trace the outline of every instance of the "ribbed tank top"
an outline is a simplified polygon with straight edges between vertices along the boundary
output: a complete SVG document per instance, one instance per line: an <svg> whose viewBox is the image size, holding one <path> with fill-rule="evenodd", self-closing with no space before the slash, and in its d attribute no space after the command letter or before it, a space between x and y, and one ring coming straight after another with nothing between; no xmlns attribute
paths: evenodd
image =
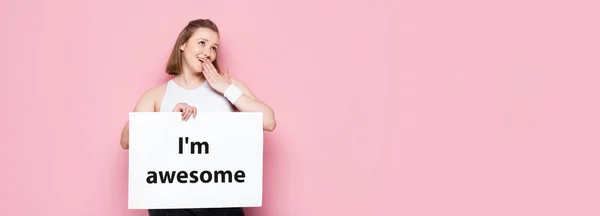
<svg viewBox="0 0 600 216"><path fill-rule="evenodd" d="M180 86L172 79L170 79L167 84L164 96L163 96L159 112L172 112L173 108L179 103L186 103L197 108L197 112L233 112L234 110L233 105L221 94L211 88L206 80L201 86L194 89L185 89Z"/></svg>

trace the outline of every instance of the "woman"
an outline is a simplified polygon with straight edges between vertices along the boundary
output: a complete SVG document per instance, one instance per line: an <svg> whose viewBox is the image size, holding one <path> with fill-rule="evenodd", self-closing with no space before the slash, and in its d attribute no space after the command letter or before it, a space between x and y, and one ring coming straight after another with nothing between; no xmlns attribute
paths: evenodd
<svg viewBox="0 0 600 216"><path fill-rule="evenodd" d="M273 110L253 94L248 87L238 80L228 75L226 71L221 71L217 63L217 56L219 49L219 32L217 27L210 19L197 19L189 22L187 26L181 31L174 46L166 67L166 72L174 77L165 83L147 90L140 98L135 105L134 112L181 112L183 121L196 116L197 112L211 111L224 112L245 111L263 113L263 130L268 131L275 130L276 124ZM149 210L149 216L186 215L244 215L243 208L208 208L206 209L171 209ZM124 150L129 148L129 122L126 123L121 135L121 145Z"/></svg>

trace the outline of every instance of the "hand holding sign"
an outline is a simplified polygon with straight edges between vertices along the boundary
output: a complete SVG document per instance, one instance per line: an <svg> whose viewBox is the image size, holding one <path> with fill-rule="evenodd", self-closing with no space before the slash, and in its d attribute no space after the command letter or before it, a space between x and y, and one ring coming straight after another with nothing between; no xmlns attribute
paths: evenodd
<svg viewBox="0 0 600 216"><path fill-rule="evenodd" d="M195 118L197 113L197 111L196 107L188 105L189 104L183 103L179 103L174 107L173 112L182 112L182 120L186 121L191 117Z"/></svg>

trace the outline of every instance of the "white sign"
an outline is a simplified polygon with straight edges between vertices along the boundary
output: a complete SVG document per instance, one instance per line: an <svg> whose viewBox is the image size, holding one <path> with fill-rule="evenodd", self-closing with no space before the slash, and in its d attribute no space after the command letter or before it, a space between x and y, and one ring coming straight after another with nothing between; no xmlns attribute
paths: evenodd
<svg viewBox="0 0 600 216"><path fill-rule="evenodd" d="M181 113L173 112L130 112L129 117L129 174L128 209L210 208L223 207L256 207L262 205L263 127L262 112L230 112L198 113L195 119L182 120Z"/></svg>

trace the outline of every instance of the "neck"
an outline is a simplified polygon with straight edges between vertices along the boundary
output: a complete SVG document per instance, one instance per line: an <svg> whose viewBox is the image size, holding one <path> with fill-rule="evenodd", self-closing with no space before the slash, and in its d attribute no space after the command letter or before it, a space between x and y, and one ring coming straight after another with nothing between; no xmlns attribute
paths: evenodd
<svg viewBox="0 0 600 216"><path fill-rule="evenodd" d="M189 70L185 68L182 72L174 77L174 81L181 85L182 87L187 88L195 88L201 86L205 80L204 74L200 73L193 73Z"/></svg>

